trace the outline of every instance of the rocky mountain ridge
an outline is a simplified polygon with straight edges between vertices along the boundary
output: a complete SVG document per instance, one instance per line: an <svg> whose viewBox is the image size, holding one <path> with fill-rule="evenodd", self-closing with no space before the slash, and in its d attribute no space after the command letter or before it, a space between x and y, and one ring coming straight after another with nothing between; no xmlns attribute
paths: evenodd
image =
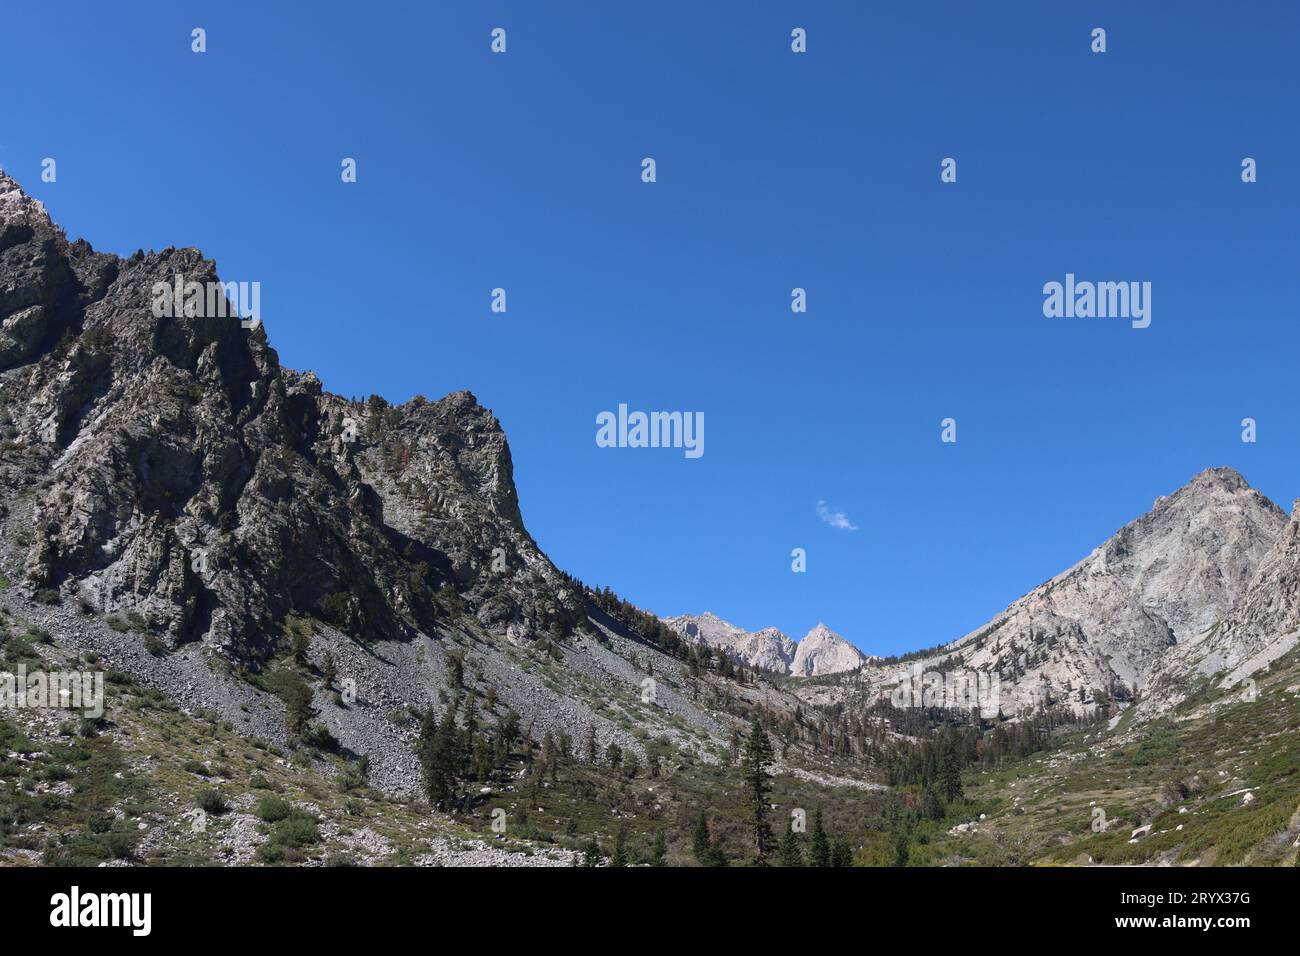
<svg viewBox="0 0 1300 956"><path fill-rule="evenodd" d="M751 632L723 620L710 612L697 615L686 614L662 619L664 623L690 642L723 651L736 662L776 674L807 677L824 675L854 670L870 659L844 638L820 622L799 641L794 641L778 629L771 627Z"/></svg>
<svg viewBox="0 0 1300 956"><path fill-rule="evenodd" d="M86 241L69 243L38 204L0 173L0 428L7 440L8 478L27 493L9 512L29 523L22 575L29 586L84 603L96 612L136 612L173 645L208 640L236 659L255 659L267 651L263 636L289 613L309 613L365 638L409 638L448 614L448 603L469 602L481 622L527 639L582 620L582 602L532 540L522 524L508 447L498 421L467 392L394 406L377 397L359 405L325 392L314 375L283 369L261 326L250 330L227 316L156 316L150 298L156 283L218 283L215 264L191 248L136 253L126 259L94 252Z"/></svg>
<svg viewBox="0 0 1300 956"><path fill-rule="evenodd" d="M1256 621L1270 615L1283 620L1261 626L1270 633L1296 623L1290 605L1278 606L1274 594L1296 572L1293 521L1231 468L1210 468L1193 477L1187 485L1157 500L1151 511L1128 524L1076 564L1030 591L986 624L930 654L913 656L904 664L864 667L861 678L876 694L893 695L929 671L951 683L961 673L996 677L997 710L1009 715L1056 704L1081 714L1100 706L1125 706L1172 670L1185 672L1189 647L1207 647L1205 635L1217 633L1237 651L1200 656L1212 668L1239 659L1261 628L1237 621L1251 602L1267 610L1249 616Z"/></svg>

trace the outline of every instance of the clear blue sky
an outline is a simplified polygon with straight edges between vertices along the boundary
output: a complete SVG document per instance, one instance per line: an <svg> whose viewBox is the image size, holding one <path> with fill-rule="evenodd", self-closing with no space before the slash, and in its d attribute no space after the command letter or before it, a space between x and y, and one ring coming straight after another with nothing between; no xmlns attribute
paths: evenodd
<svg viewBox="0 0 1300 956"><path fill-rule="evenodd" d="M955 638L1073 561L1206 466L1230 464L1286 508L1300 492L1300 426L1295 411L1300 242L1299 7L1296 3L652 3L315 3L290 13L277 3L7 2L0 44L5 74L0 159L70 232L114 253L194 244L215 260L224 279L262 282L262 317L285 366L316 371L331 391L401 400L468 388L504 422L528 527L559 566L663 614L709 609L746 627L777 626L797 637L821 619L869 652L890 653ZM695 461L674 450L597 449L594 416L623 402L635 409L704 411L707 452ZM1043 317L1042 285L1070 271L1082 278L1152 282L1152 324ZM817 518L819 499L858 529L834 529ZM808 314L789 312L792 287L808 289ZM340 183L341 158L357 158L359 183ZM490 289L507 289L509 313L489 312ZM941 445L939 421L957 418L958 443ZM1239 441L1243 416L1259 420L1257 444ZM489 53L489 31L507 29L508 53ZM808 29L808 54L789 51L794 26ZM940 183L942 158L958 159L958 183ZM791 548L807 548L808 573L790 572ZM1258 159L1259 182L1240 182L1244 156ZM207 29L209 53L190 52L193 27ZM1106 54L1090 53L1090 30L1108 30ZM45 156L58 159L58 183L39 181ZM658 183L639 181L644 156L657 159Z"/></svg>

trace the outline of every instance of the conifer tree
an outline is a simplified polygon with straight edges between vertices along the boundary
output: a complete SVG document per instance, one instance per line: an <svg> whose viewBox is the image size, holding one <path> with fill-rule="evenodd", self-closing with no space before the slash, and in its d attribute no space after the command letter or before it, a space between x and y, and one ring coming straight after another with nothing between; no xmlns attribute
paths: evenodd
<svg viewBox="0 0 1300 956"><path fill-rule="evenodd" d="M780 846L780 864L785 867L803 867L803 854L796 835L792 827L788 827L783 836Z"/></svg>
<svg viewBox="0 0 1300 956"><path fill-rule="evenodd" d="M770 854L773 848L773 837L767 818L771 776L768 769L774 759L770 741L759 717L754 715L742 765L742 774L745 780L746 796L749 807L756 856L755 863L760 866L768 865Z"/></svg>
<svg viewBox="0 0 1300 956"><path fill-rule="evenodd" d="M831 865L831 855L829 839L823 826L822 814L819 808L814 814L813 828L810 839L810 853L809 866L826 867Z"/></svg>
<svg viewBox="0 0 1300 956"><path fill-rule="evenodd" d="M418 757L421 764L427 796L431 805L439 809L445 809L451 804L459 779L463 772L461 738L455 723L455 710L450 706L444 713L442 720L435 723L432 708L422 716L420 733L417 742Z"/></svg>
<svg viewBox="0 0 1300 956"><path fill-rule="evenodd" d="M955 745L949 740L943 754L940 775L945 800L950 801L962 799L963 795L960 767L958 761Z"/></svg>
<svg viewBox="0 0 1300 956"><path fill-rule="evenodd" d="M666 865L666 837L663 829L656 830L656 833L651 854L651 860L652 866L658 867L662 867Z"/></svg>
<svg viewBox="0 0 1300 956"><path fill-rule="evenodd" d="M942 819L945 813L945 809L942 801L933 787L926 787L924 793L921 809L922 818L936 821Z"/></svg>
<svg viewBox="0 0 1300 956"><path fill-rule="evenodd" d="M618 867L626 867L629 862L626 846L626 824L621 822L616 832L614 849L611 861L611 866Z"/></svg>
<svg viewBox="0 0 1300 956"><path fill-rule="evenodd" d="M715 841L707 815L701 810L693 836L693 852L698 864L702 866L726 866L726 858L722 849Z"/></svg>
<svg viewBox="0 0 1300 956"><path fill-rule="evenodd" d="M852 866L852 851L847 839L840 837L833 841L831 853L831 866L836 867L847 867Z"/></svg>

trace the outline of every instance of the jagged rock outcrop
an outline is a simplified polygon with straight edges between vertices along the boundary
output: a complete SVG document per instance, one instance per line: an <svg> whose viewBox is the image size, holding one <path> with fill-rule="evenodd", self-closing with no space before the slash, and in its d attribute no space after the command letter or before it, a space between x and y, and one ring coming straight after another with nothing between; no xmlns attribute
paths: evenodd
<svg viewBox="0 0 1300 956"><path fill-rule="evenodd" d="M750 632L706 612L700 615L684 615L664 619L664 623L690 641L723 651L737 662L774 673L807 677L853 670L868 659L845 639L819 622L798 644L777 629L769 627L758 631Z"/></svg>
<svg viewBox="0 0 1300 956"><path fill-rule="evenodd" d="M522 638L565 631L583 619L583 601L535 545L521 519L508 445L497 420L467 392L393 406L377 398L358 404L324 392L315 376L282 369L262 327L248 329L227 315L156 315L154 290L157 283L218 282L215 264L193 249L168 249L119 258L67 240L39 204L0 171L0 473L4 476L5 541L16 542L26 585L32 592L56 592L94 612L135 611L174 643L205 639L238 657L264 655L284 615L296 611L313 614L362 639L410 637L467 606L483 624Z"/></svg>

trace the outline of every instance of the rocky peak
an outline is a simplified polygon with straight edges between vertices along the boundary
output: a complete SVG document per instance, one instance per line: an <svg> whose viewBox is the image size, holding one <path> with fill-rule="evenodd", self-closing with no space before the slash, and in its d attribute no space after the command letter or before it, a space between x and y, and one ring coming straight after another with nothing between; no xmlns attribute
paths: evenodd
<svg viewBox="0 0 1300 956"><path fill-rule="evenodd" d="M665 624L691 642L724 652L736 662L780 674L789 673L789 667L795 652L795 643L779 630L771 627L752 632L747 631L708 612L698 615L683 615L664 619Z"/></svg>
<svg viewBox="0 0 1300 956"><path fill-rule="evenodd" d="M817 676L856 669L868 659L858 649L823 623L819 622L798 642L798 649L791 666L791 672L797 676Z"/></svg>
<svg viewBox="0 0 1300 956"><path fill-rule="evenodd" d="M174 644L203 638L235 656L255 660L270 650L285 614L312 614L363 640L430 633L464 607L485 625L522 639L581 621L583 601L532 542L520 515L508 445L497 421L468 391L394 407L377 396L358 404L324 392L315 376L282 369L262 327L246 330L235 316L159 316L151 306L156 283L218 281L216 264L194 249L169 249L120 259L67 240L7 176L0 183L0 426L7 439L0 466L8 481L0 506L6 541L28 541L20 562L26 587L79 602L91 612L135 612Z"/></svg>
<svg viewBox="0 0 1300 956"><path fill-rule="evenodd" d="M866 659L854 646L819 622L802 641L797 643L776 628L770 627L751 632L730 623L709 612L696 615L685 615L663 619L667 625L690 641L723 651L740 663L777 673L799 676L812 676L854 669Z"/></svg>
<svg viewBox="0 0 1300 956"><path fill-rule="evenodd" d="M21 225L32 226L40 225L53 226L43 203L27 195L17 181L0 169L0 222L7 228Z"/></svg>
<svg viewBox="0 0 1300 956"><path fill-rule="evenodd" d="M1018 599L996 618L923 661L921 666L951 666L1000 676L1001 708L1008 716L1050 701L1082 712L1113 695L1123 698L1146 690L1181 646L1223 619L1239 601L1281 536L1287 516L1232 468L1212 468L1195 475L1185 486L1156 500L1153 510L1129 523L1076 564Z"/></svg>

